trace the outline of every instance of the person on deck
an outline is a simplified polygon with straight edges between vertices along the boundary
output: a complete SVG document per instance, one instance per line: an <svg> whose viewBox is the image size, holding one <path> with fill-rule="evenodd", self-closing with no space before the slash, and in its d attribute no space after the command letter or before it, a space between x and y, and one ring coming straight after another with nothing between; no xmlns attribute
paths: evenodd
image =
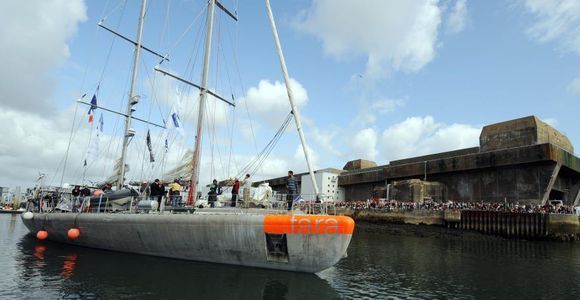
<svg viewBox="0 0 580 300"><path fill-rule="evenodd" d="M288 206L288 210L292 209L293 202L297 194L297 183L292 170L288 171L288 176L286 180L286 186L288 191L287 198Z"/></svg>
<svg viewBox="0 0 580 300"><path fill-rule="evenodd" d="M182 188L180 184L178 179L175 179L169 186L169 193L172 203L172 207L174 208L178 206L179 205L179 201L180 193Z"/></svg>
<svg viewBox="0 0 580 300"><path fill-rule="evenodd" d="M149 188L151 193L150 196L152 200L156 200L159 204L158 209L161 210L162 199L164 194L165 194L165 188L159 179L155 179L151 184Z"/></svg>
<svg viewBox="0 0 580 300"><path fill-rule="evenodd" d="M236 201L237 201L240 184L240 183L237 177L234 179L234 183L232 189L231 207L236 207Z"/></svg>
<svg viewBox="0 0 580 300"><path fill-rule="evenodd" d="M81 193L80 186L76 185L71 192L72 196L76 198L78 198L79 197Z"/></svg>
<svg viewBox="0 0 580 300"><path fill-rule="evenodd" d="M84 185L83 188L82 190L81 188L80 196L82 197L86 197L91 195L91 190L86 186L88 185Z"/></svg>
<svg viewBox="0 0 580 300"><path fill-rule="evenodd" d="M102 189L103 192L107 194L113 192L112 188L112 184L110 183L106 183L104 187Z"/></svg>
<svg viewBox="0 0 580 300"><path fill-rule="evenodd" d="M245 177L242 182L243 192L243 207L247 208L249 206L250 198L250 191L252 182L251 182L250 178L250 174L246 174Z"/></svg>
<svg viewBox="0 0 580 300"><path fill-rule="evenodd" d="M214 179L212 183L209 187L208 200L211 208L216 207L217 196L218 192L219 186L216 179Z"/></svg>

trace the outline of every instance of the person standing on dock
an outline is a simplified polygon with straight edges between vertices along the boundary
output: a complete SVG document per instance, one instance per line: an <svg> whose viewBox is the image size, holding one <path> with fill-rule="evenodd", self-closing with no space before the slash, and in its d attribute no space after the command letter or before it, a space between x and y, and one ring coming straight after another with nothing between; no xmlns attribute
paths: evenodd
<svg viewBox="0 0 580 300"><path fill-rule="evenodd" d="M243 207L247 208L249 206L250 198L250 191L251 185L250 174L246 174L245 177L242 182L243 192Z"/></svg>
<svg viewBox="0 0 580 300"><path fill-rule="evenodd" d="M297 185L296 180L293 174L293 171L289 170L291 171L288 171L288 176L286 182L286 186L288 191L287 198L288 206L288 210L291 210L292 208L293 201L297 194Z"/></svg>
<svg viewBox="0 0 580 300"><path fill-rule="evenodd" d="M236 207L236 203L237 201L240 184L240 183L237 177L234 179L234 183L232 189L231 207Z"/></svg>

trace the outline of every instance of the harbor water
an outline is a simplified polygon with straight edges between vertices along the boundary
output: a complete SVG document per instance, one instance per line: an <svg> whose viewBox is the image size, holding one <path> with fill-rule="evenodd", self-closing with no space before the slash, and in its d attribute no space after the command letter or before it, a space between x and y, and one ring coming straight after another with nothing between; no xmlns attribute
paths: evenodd
<svg viewBox="0 0 580 300"><path fill-rule="evenodd" d="M150 299L491 299L580 299L580 243L565 243L512 240L456 230L423 226L358 224L346 257L332 268L317 274L305 274L184 261L97 250L39 241L27 232L18 215L0 215L0 299L117 299L121 298Z"/></svg>

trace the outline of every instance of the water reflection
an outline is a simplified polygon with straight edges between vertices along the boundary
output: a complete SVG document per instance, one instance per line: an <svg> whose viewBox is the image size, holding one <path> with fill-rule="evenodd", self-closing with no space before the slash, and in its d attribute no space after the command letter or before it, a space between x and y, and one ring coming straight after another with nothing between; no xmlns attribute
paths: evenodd
<svg viewBox="0 0 580 300"><path fill-rule="evenodd" d="M39 242L33 236L27 235L18 242L19 254L16 259L18 267L18 284L23 291L20 296L50 298L112 298L135 297L140 299L161 298L181 299L186 298L209 299L334 299L339 297L332 287L325 281L315 275L298 273L273 271L214 264L200 263L118 253L64 245L50 242Z"/></svg>
<svg viewBox="0 0 580 300"><path fill-rule="evenodd" d="M455 236L451 233L434 232L417 236L406 234L396 234L366 230L364 224L360 224L349 250L349 258L338 264L334 269L323 272L319 275L330 282L342 295L355 298L369 298L384 297L429 299L434 298L509 298L528 299L545 297L566 299L573 295L580 296L580 245L569 243L533 242L498 239L493 237L476 235ZM407 230L417 230L410 226Z"/></svg>

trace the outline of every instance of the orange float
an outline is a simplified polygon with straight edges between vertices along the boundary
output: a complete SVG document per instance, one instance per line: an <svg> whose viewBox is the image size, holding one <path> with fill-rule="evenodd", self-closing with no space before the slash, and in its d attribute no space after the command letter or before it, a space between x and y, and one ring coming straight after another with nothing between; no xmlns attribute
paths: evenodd
<svg viewBox="0 0 580 300"><path fill-rule="evenodd" d="M77 228L72 228L68 230L67 235L69 239L73 240L77 239L80 235L80 230Z"/></svg>
<svg viewBox="0 0 580 300"><path fill-rule="evenodd" d="M45 240L48 236L48 232L44 230L39 230L41 231L38 231L36 235L37 239L41 240Z"/></svg>

